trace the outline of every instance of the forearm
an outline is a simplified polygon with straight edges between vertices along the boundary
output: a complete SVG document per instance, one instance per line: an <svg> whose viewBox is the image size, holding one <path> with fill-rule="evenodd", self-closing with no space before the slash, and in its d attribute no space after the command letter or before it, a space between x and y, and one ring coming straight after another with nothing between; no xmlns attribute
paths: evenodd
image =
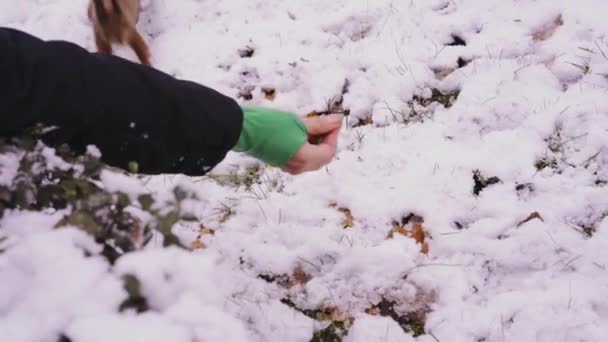
<svg viewBox="0 0 608 342"><path fill-rule="evenodd" d="M84 150L87 145L95 145L101 150L103 162L126 169L129 162L137 162L140 172L150 174L165 173L204 174L222 160L230 149L234 147L241 133L243 112L234 100L206 87L190 82L178 80L159 71L116 57L93 54L73 44L65 42L45 42L19 31L0 29L0 105L3 123L0 127L0 136L12 136L37 123L59 127L43 138L50 145L66 143L76 150Z"/></svg>

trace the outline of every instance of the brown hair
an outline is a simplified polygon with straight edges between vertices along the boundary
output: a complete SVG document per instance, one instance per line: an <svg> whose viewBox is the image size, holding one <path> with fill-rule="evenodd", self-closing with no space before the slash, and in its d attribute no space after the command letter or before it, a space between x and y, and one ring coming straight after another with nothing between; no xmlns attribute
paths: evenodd
<svg viewBox="0 0 608 342"><path fill-rule="evenodd" d="M108 54L112 54L112 44L129 44L134 51L142 64L151 65L149 48L143 38L137 30L136 25L139 17L140 7L139 0L91 0L89 4L88 15L93 25L95 40L98 52Z"/></svg>

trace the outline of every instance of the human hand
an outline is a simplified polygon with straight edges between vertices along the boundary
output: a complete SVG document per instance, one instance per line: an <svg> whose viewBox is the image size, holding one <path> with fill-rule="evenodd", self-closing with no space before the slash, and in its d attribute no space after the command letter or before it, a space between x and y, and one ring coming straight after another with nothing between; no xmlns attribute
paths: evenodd
<svg viewBox="0 0 608 342"><path fill-rule="evenodd" d="M309 137L309 141L305 142L301 147L286 164L281 167L282 171L295 175L305 172L317 170L329 163L334 158L336 151L338 138L343 117L343 114L333 114L325 116L309 118L304 122L307 129ZM319 138L318 143L311 143L311 140L315 139Z"/></svg>
<svg viewBox="0 0 608 342"><path fill-rule="evenodd" d="M334 114L302 120L294 114L267 108L243 107L244 116L242 133L233 150L245 153L272 166L279 167L285 172L295 175L305 172L318 170L332 160L336 152L337 142L343 116L342 114Z"/></svg>

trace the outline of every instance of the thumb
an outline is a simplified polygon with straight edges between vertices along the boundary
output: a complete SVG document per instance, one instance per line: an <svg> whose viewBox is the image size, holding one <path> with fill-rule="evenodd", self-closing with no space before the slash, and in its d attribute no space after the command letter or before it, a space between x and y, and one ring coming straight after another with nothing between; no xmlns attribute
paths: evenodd
<svg viewBox="0 0 608 342"><path fill-rule="evenodd" d="M341 123L343 118L343 114L332 114L324 116L306 119L305 124L307 128L309 135L320 135L325 134L332 131L341 126Z"/></svg>

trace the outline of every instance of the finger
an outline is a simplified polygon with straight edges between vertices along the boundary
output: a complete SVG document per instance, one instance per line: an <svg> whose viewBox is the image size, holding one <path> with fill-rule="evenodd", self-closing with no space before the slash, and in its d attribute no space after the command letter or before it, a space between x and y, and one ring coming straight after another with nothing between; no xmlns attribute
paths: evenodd
<svg viewBox="0 0 608 342"><path fill-rule="evenodd" d="M306 156L308 156L307 160L308 162L305 167L308 169L315 170L325 165L331 161L335 155L336 149L335 147L328 144L321 145L308 145L304 151Z"/></svg>
<svg viewBox="0 0 608 342"><path fill-rule="evenodd" d="M332 114L330 115L306 119L305 123L309 135L319 135L327 133L341 126L343 115L341 114Z"/></svg>
<svg viewBox="0 0 608 342"><path fill-rule="evenodd" d="M296 170L288 166L284 166L280 168L282 171L292 175L296 175L298 174Z"/></svg>
<svg viewBox="0 0 608 342"><path fill-rule="evenodd" d="M322 141L321 144L328 145L332 146L335 150L337 146L340 131L341 127L338 127L325 136Z"/></svg>
<svg viewBox="0 0 608 342"><path fill-rule="evenodd" d="M306 171L304 165L293 165L288 163L282 167L281 166L281 170L292 175L298 175Z"/></svg>

